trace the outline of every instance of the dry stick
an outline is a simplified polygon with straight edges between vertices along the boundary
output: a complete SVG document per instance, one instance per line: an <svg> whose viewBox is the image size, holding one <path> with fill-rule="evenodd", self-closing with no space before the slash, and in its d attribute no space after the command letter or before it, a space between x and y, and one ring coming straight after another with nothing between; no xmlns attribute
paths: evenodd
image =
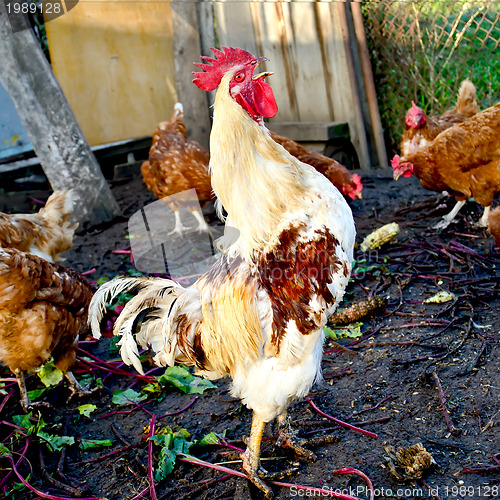
<svg viewBox="0 0 500 500"><path fill-rule="evenodd" d="M456 428L452 420L449 412L446 405L446 397L444 392L439 378L435 370L432 374L435 381L440 398L443 412L446 424L451 433L455 436L461 435L461 429Z"/></svg>
<svg viewBox="0 0 500 500"><path fill-rule="evenodd" d="M321 410L314 404L310 398L306 397L306 399L315 411L324 417L329 419L341 426L371 437L378 438L378 435L372 432L364 430L352 425L337 419L325 413Z"/></svg>
<svg viewBox="0 0 500 500"><path fill-rule="evenodd" d="M362 500L357 497L342 494L332 490L325 490L318 488L293 484L274 481L267 481L271 484L282 487L293 488L297 490L305 490L313 492L313 495L333 496L334 497L346 500ZM245 479L249 479L247 475L241 472L219 465L215 465L192 456L188 455L184 455L185 458L180 458L180 460L189 463L199 465L237 476ZM360 471L352 472L353 473L357 473ZM349 469L354 471L357 469ZM357 475L363 474L361 473Z"/></svg>
<svg viewBox="0 0 500 500"><path fill-rule="evenodd" d="M154 414L152 414L150 424L150 434L148 446L148 474L149 490L152 500L157 500L157 497L155 487L155 481L153 471L153 438L155 433L156 425L156 418Z"/></svg>
<svg viewBox="0 0 500 500"><path fill-rule="evenodd" d="M59 481L53 477L48 473L46 469L45 464L43 457L43 453L41 448L39 448L39 456L42 475L44 476L46 480L54 486L70 494L80 497L84 491L79 488L75 488L69 485L63 483Z"/></svg>

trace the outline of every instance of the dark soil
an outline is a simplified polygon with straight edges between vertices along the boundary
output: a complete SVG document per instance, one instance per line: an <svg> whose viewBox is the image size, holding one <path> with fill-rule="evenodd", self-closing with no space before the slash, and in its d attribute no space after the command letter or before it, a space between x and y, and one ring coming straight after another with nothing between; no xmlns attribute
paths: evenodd
<svg viewBox="0 0 500 500"><path fill-rule="evenodd" d="M336 437L336 442L315 447L317 461L298 465L298 471L283 481L328 489L341 488L359 498L368 498L363 481L355 476L335 476L332 471L346 467L358 468L370 477L376 489L376 499L450 498L473 499L498 497L500 469L472 474L462 473L463 468L493 467L495 453L499 453L498 426L500 419L499 333L500 329L500 255L487 231L471 227L482 211L470 202L451 227L440 233L431 228L453 205L453 201L423 189L414 177L394 182L388 173L364 174L364 199L352 202L359 241L381 225L395 221L401 225L398 241L366 253L356 250L357 265L343 307L377 294L388 297L388 307L371 319L362 319L363 341L340 350L328 340L323 362L325 381L308 396L323 412L355 425L372 420L362 427L379 435L375 439L338 426L317 414L307 401L297 401L289 410L300 436L311 438L330 433ZM121 414L111 400L114 391L132 386L138 391L145 383L130 376L109 374L93 365L95 375L103 380L103 392L66 404L67 386L52 389L44 398L53 403L53 410L41 410L53 433L80 438L113 440L113 447L82 452L75 444L67 449L64 464L65 480L55 474L60 454L42 447L46 472L64 482L85 489L83 496L113 499L152 498L147 489L148 448L147 439L151 415L139 408ZM128 255L116 254L111 251L128 248L127 219L154 199L138 177L113 184L113 191L123 211L123 219L76 237L73 248L66 254L66 264L82 272L97 269L87 277L94 281L103 276L112 277L133 268ZM236 447L245 447L240 440L249 433L251 413L230 396L228 381L217 381L217 388L205 391L187 410L156 420L157 430L167 425L188 430L192 440L200 440L206 433L231 430L228 437ZM198 498L202 499L263 498L246 480L178 461L172 474L155 486L158 498L171 499ZM435 491L431 494L422 480L399 480L392 477L386 464L386 447L406 447L421 442L438 464L424 473L424 481ZM38 446L34 438L27 455L33 467L32 475L25 460L19 466L20 473L38 490L60 497L75 497L50 483L40 470ZM161 402L152 399L144 408L158 417L186 408L194 397L171 388ZM274 471L286 469L297 463L281 449L273 450L274 425L268 425L263 454L265 468ZM227 466L239 470L239 457L226 448L194 446L190 453L212 463L230 462ZM94 342L88 338L80 347L98 358L116 360L117 355L109 352L110 338ZM454 436L447 427L433 373L438 375L446 396L446 405L455 426L462 432ZM14 414L21 414L16 391L1 411L1 420L11 422ZM441 289L455 293L455 301L438 304L422 303ZM89 418L79 415L75 408L84 402L99 407ZM297 491L275 486L276 499L297 496ZM12 492L10 498L23 499L39 498L27 489ZM89 368L81 361L74 370L78 378ZM41 386L36 376L28 380L29 389ZM0 479L5 476L9 463L1 462ZM25 439L22 435L12 449L21 450ZM1 425L3 440L13 428ZM339 342L345 346L354 340L344 339Z"/></svg>

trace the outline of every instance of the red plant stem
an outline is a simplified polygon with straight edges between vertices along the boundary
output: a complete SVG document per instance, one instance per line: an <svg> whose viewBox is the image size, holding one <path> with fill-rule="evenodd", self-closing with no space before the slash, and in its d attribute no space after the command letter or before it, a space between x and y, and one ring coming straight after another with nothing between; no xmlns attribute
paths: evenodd
<svg viewBox="0 0 500 500"><path fill-rule="evenodd" d="M367 484L368 487L370 491L370 500L374 500L375 496L375 494L373 484L369 477L365 474L357 469L353 468L344 468L332 472L336 475L350 474L354 474L359 476L363 478Z"/></svg>
<svg viewBox="0 0 500 500"><path fill-rule="evenodd" d="M154 414L152 414L150 424L150 434L148 446L148 474L149 490L152 500L157 500L157 497L155 489L155 482L153 470L153 442L152 438L154 437L156 426L156 418Z"/></svg>
<svg viewBox="0 0 500 500"><path fill-rule="evenodd" d="M329 419L341 426L360 433L374 438L378 438L378 435L372 432L364 430L342 421L335 418L325 413L318 408L313 402L310 398L306 397L306 399L311 406L312 406L315 411L324 417Z"/></svg>
<svg viewBox="0 0 500 500"><path fill-rule="evenodd" d="M97 271L97 268L95 267L91 269L84 272L81 272L80 275L84 276L89 275Z"/></svg>
<svg viewBox="0 0 500 500"><path fill-rule="evenodd" d="M24 459L30 443L30 441L28 438L25 443L24 449L20 452L20 456L16 464L16 466L20 464L20 462ZM1 482L0 480L0 488L2 488L6 483L8 479L13 471L11 469L3 478Z"/></svg>
<svg viewBox="0 0 500 500"><path fill-rule="evenodd" d="M191 407L196 401L197 400L197 396L194 396L189 404L182 408L182 409L169 413L162 415L158 417L157 416L158 420L163 418L176 415L181 413L185 411Z"/></svg>
<svg viewBox="0 0 500 500"><path fill-rule="evenodd" d="M132 372L128 372L124 370L108 368L107 366L102 366L98 363L94 363L90 362L78 357L78 361L94 369L98 369L109 372L116 375L121 375L133 377L149 382L153 381L154 377L142 375L137 373Z"/></svg>
<svg viewBox="0 0 500 500"><path fill-rule="evenodd" d="M12 464L13 469L12 469L23 485L32 491L37 495L42 498L46 498L50 500L74 500L67 497L63 497L46 494L35 488L26 481L19 472L14 461L11 456L7 455L7 458L9 458ZM102 500L102 497L88 497L86 498L82 498L79 500Z"/></svg>
<svg viewBox="0 0 500 500"><path fill-rule="evenodd" d="M143 403L139 405L139 404L133 408L129 410L119 410L112 412L106 414L98 417L96 420L100 420L116 414L128 414L138 409L140 409L144 406L151 403L153 401L147 401Z"/></svg>
<svg viewBox="0 0 500 500"><path fill-rule="evenodd" d="M333 490L324 490L319 488L275 481L267 481L271 484L282 487L291 488L298 490L305 490L313 492L312 496L330 496L346 500L362 500L357 497L346 495ZM209 463L189 455L184 455L185 459L180 457L180 460L189 463L199 465L210 468L246 479L249 479L244 473L222 466ZM355 469L349 469L354 471Z"/></svg>
<svg viewBox="0 0 500 500"><path fill-rule="evenodd" d="M357 412L353 413L353 416L358 415L365 412L373 410L377 408L382 404L391 398L391 395L389 395L384 398L374 406L369 408L363 409Z"/></svg>
<svg viewBox="0 0 500 500"><path fill-rule="evenodd" d="M13 387L5 397L0 405L0 413L2 412L7 402L14 393L15 391L15 389Z"/></svg>

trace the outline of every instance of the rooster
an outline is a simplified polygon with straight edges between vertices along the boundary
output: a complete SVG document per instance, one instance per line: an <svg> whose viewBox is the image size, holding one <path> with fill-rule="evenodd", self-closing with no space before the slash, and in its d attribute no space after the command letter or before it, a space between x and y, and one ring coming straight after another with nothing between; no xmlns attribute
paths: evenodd
<svg viewBox="0 0 500 500"><path fill-rule="evenodd" d="M359 174L351 174L345 166L333 159L325 156L322 154L308 149L294 141L285 137L279 135L271 131L270 134L273 140L284 147L287 151L301 161L314 167L317 171L321 173L338 189L346 196L352 199L357 198L362 198L361 194L363 187Z"/></svg>
<svg viewBox="0 0 500 500"><path fill-rule="evenodd" d="M170 121L160 123L154 135L148 161L144 162L141 167L141 172L147 188L153 192L159 200L188 190L192 188L196 189L199 202L203 205L216 198L213 194L208 170L209 154L197 141L187 139L186 128L183 119L183 108L181 103L177 103ZM188 209L198 222L198 231L207 231L207 225L200 213L198 203L192 203L181 195L165 200L168 206L174 211L175 225L172 232L180 235L187 229L183 226L180 216L180 209L184 207Z"/></svg>
<svg viewBox="0 0 500 500"><path fill-rule="evenodd" d="M464 122L449 128L441 133L428 145L403 157L395 156L391 162L395 180L402 176L409 177L413 173L420 181L424 188L435 191L446 191L456 199L457 203L451 212L435 227L442 230L448 226L468 199L473 198L476 202L485 207L484 213L477 226L486 227L491 205L495 196L500 190L500 103L475 115Z"/></svg>
<svg viewBox="0 0 500 500"><path fill-rule="evenodd" d="M69 249L72 245L74 234L77 224L72 225L68 219L73 209L73 203L72 190L67 191L55 191L48 199L45 206L36 214L10 214L0 213L0 248L13 248L39 256L51 262L65 260L58 255Z"/></svg>
<svg viewBox="0 0 500 500"><path fill-rule="evenodd" d="M355 233L351 210L342 195L312 167L298 160L272 139L262 120L276 115L277 105L271 88L264 80L270 73L252 74L264 57L256 58L245 50L223 46L223 50L213 49L215 57L201 57L206 63L194 63L202 72L195 73L194 83L205 92L217 89L210 143L211 151L210 172L218 210L227 212L226 225L239 230L239 238L223 242L224 252L214 265L192 287L184 288L174 281L160 278L119 278L101 286L93 298L89 311L94 337L100 337L100 324L107 302L128 289L137 293L124 307L114 326L114 333L120 335L121 358L142 373L137 344L152 347L157 365L172 365L176 362L194 366L197 373L209 379L232 378L231 393L254 412L247 450L242 454L243 468L249 479L270 498L272 490L260 477L266 473L260 466L260 443L266 423L278 418L280 442L305 458L313 460L314 454L299 445L288 424L286 409L293 401L305 396L315 381L321 378L320 365L324 338L323 327L343 296L350 274Z"/></svg>
<svg viewBox="0 0 500 500"><path fill-rule="evenodd" d="M25 412L32 406L28 397L23 373L39 368L52 356L57 367L61 369L71 386L72 392L85 392L69 370L75 360L79 335L86 330L88 308L92 295L92 290L87 281L76 272L46 260L36 255L13 249L0 249L0 362L6 365L16 376L20 390L20 402Z"/></svg>
<svg viewBox="0 0 500 500"><path fill-rule="evenodd" d="M427 116L424 111L420 108L412 100L412 107L408 110L405 120L405 130L402 138L400 150L402 157L415 152L420 148L425 146L434 140L437 135L451 126L461 123L479 112L479 107L476 100L476 89L473 83L469 79L465 79L460 85L455 108L449 110L438 116Z"/></svg>

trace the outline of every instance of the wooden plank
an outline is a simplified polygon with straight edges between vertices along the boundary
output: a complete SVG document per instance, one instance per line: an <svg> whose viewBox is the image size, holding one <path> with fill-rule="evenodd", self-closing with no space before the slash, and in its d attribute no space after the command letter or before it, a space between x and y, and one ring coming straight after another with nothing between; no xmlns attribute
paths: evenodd
<svg viewBox="0 0 500 500"><path fill-rule="evenodd" d="M273 122L269 124L269 129L281 136L287 137L295 141L308 141L312 142L317 141L325 142L333 138L349 138L349 131L348 124L344 122L328 122L324 123L316 122Z"/></svg>
<svg viewBox="0 0 500 500"><path fill-rule="evenodd" d="M365 86L369 108L375 144L379 164L380 168L388 166L388 160L380 117L378 104L369 54L366 37L360 3L352 2L351 6L356 36L358 43Z"/></svg>
<svg viewBox="0 0 500 500"><path fill-rule="evenodd" d="M345 6L343 2L321 2L317 4L322 21L321 27L326 56L326 61L329 66L328 72L332 77L331 83L334 114L333 121L345 121L349 123L351 140L357 152L361 167L367 169L371 167L366 134L358 91L351 51Z"/></svg>
<svg viewBox="0 0 500 500"><path fill-rule="evenodd" d="M141 2L97 2L90 0L80 0L76 8L46 24L53 69L89 142L93 145L144 136L152 133L159 122L169 118L176 100L175 75L173 51L173 32L170 3L145 0Z"/></svg>
<svg viewBox="0 0 500 500"><path fill-rule="evenodd" d="M275 121L298 121L297 97L295 93L294 77L291 58L289 53L290 43L284 21L283 2L275 3L252 3L251 5L256 44L259 55L267 57L269 61L262 65L264 69L275 73L268 81L272 85L279 111L276 117L269 120L269 124Z"/></svg>
<svg viewBox="0 0 500 500"><path fill-rule="evenodd" d="M196 4L191 2L171 2L174 31L174 60L176 79L176 87L178 99L183 105L184 117L188 137L197 141L204 147L208 149L209 145L210 125L206 93L197 88L192 82L193 78L192 71L197 69L191 64L200 60L201 49L199 37L199 30Z"/></svg>
<svg viewBox="0 0 500 500"><path fill-rule="evenodd" d="M4 5L0 3L0 59L2 63L0 81L12 99L40 162L53 190L73 188L75 204L71 219L80 224L80 229L110 220L121 212L102 174L99 166L87 143L66 99L32 31L28 29L13 33L9 23Z"/></svg>
<svg viewBox="0 0 500 500"><path fill-rule="evenodd" d="M293 55L295 78L294 82L296 95L298 96L298 112L300 121L328 121L332 118L329 112L327 95L325 85L325 75L323 71L323 64L316 25L313 2L292 2L286 5L290 8L290 28L293 34L293 45L292 49Z"/></svg>

